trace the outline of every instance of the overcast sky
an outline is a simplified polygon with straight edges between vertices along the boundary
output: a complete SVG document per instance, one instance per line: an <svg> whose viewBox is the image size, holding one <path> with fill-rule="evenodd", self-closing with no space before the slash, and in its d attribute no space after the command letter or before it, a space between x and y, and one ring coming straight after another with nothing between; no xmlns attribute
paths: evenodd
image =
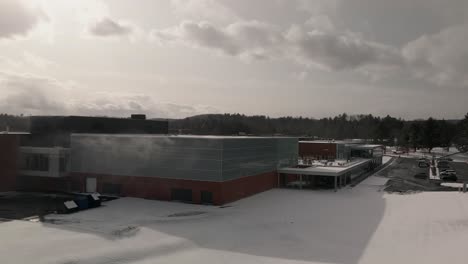
<svg viewBox="0 0 468 264"><path fill-rule="evenodd" d="M450 119L463 117L468 111L468 0L181 0L0 0L0 112L31 114L67 114L127 116L131 113L145 113L152 117L176 118L206 113L242 113L250 115L326 117L342 113L357 114L391 115L408 119L433 117Z"/></svg>

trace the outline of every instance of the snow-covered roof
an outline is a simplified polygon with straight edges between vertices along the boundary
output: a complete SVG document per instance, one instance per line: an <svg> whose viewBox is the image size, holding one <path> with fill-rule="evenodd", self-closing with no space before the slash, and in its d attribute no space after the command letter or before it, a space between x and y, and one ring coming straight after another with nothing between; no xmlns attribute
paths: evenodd
<svg viewBox="0 0 468 264"><path fill-rule="evenodd" d="M284 138L297 139L296 137L274 136L234 136L212 135L176 135L154 134L113 134L91 133L73 133L72 136L77 137L84 136L89 137L87 136L104 137L141 137L164 138L180 138L203 139L266 139L275 138L273 139Z"/></svg>
<svg viewBox="0 0 468 264"><path fill-rule="evenodd" d="M348 142L342 141L337 141L321 140L316 140L312 141L299 141L299 143L310 144L343 144Z"/></svg>
<svg viewBox="0 0 468 264"><path fill-rule="evenodd" d="M303 168L299 168L291 167L283 168L278 170L279 173L294 174L310 175L323 176L331 176L333 177L342 175L347 172L357 167L364 165L371 161L370 159L359 159L354 161L343 166L314 166Z"/></svg>
<svg viewBox="0 0 468 264"><path fill-rule="evenodd" d="M355 149L368 149L383 148L383 145L371 144L367 144L363 145L352 145L352 148Z"/></svg>

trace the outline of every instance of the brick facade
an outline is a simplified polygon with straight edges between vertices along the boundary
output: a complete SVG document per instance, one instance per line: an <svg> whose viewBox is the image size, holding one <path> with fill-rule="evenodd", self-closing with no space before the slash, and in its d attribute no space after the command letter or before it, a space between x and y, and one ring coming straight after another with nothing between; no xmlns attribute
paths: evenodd
<svg viewBox="0 0 468 264"><path fill-rule="evenodd" d="M19 142L19 136L14 134L0 134L0 191L14 191L16 188L16 180L18 160Z"/></svg>
<svg viewBox="0 0 468 264"><path fill-rule="evenodd" d="M171 194L172 189L187 189L192 191L192 203L201 203L201 192L206 191L212 193L213 204L220 205L238 200L252 195L261 192L277 187L277 172L272 172L258 175L245 177L225 182L216 182L185 180L171 179L150 177L128 176L118 176L93 174L71 173L71 190L76 191L84 192L86 187L86 177L92 177L97 179L97 192L104 193L104 184L116 184L120 186L120 196L126 196L169 201L172 199Z"/></svg>
<svg viewBox="0 0 468 264"><path fill-rule="evenodd" d="M337 148L336 143L317 143L299 142L299 156L304 158L327 159L335 159L337 154Z"/></svg>

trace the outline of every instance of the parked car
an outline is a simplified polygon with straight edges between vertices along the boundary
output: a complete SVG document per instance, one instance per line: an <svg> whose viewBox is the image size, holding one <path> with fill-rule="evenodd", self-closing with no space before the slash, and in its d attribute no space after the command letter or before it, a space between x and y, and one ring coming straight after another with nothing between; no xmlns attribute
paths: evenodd
<svg viewBox="0 0 468 264"><path fill-rule="evenodd" d="M429 163L428 163L425 161L419 161L418 166L420 168L428 168L430 166Z"/></svg>
<svg viewBox="0 0 468 264"><path fill-rule="evenodd" d="M442 170L440 173L440 175L451 175L449 174L453 175L456 175L456 171L451 169L445 169L447 170Z"/></svg>
<svg viewBox="0 0 468 264"><path fill-rule="evenodd" d="M447 158L441 158L438 160L443 161L453 161L453 159L449 157L445 157Z"/></svg>
<svg viewBox="0 0 468 264"><path fill-rule="evenodd" d="M441 180L451 182L456 182L458 180L457 176L453 174L443 175L441 173L441 177L440 175Z"/></svg>
<svg viewBox="0 0 468 264"><path fill-rule="evenodd" d="M414 178L421 179L427 179L428 177L427 173L419 173L415 175L414 174Z"/></svg>

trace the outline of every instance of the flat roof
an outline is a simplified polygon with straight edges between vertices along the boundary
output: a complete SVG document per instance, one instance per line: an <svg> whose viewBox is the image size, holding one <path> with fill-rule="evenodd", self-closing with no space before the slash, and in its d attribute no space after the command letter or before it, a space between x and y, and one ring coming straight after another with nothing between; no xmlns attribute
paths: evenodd
<svg viewBox="0 0 468 264"><path fill-rule="evenodd" d="M372 149L376 148L383 147L383 145L373 144L365 144L363 145L353 145L352 148L357 149Z"/></svg>
<svg viewBox="0 0 468 264"><path fill-rule="evenodd" d="M298 174L304 175L327 176L339 176L353 169L362 165L366 164L372 160L370 159L358 159L344 166L314 166L303 168L298 168L292 167L282 168L277 171L280 173L293 174L300 175Z"/></svg>
<svg viewBox="0 0 468 264"><path fill-rule="evenodd" d="M4 131L0 131L0 135L28 135L31 133L27 132L20 132Z"/></svg>
<svg viewBox="0 0 468 264"><path fill-rule="evenodd" d="M153 134L113 134L91 133L72 133L72 136L85 136L108 137L140 137L163 138L179 138L202 139L297 139L297 137L271 136L266 137L258 136L233 136L211 135L175 135Z"/></svg>
<svg viewBox="0 0 468 264"><path fill-rule="evenodd" d="M332 141L322 140L306 141L302 140L300 141L299 142L299 143L316 144L322 144L326 143L337 144L343 144L347 142L341 141Z"/></svg>

